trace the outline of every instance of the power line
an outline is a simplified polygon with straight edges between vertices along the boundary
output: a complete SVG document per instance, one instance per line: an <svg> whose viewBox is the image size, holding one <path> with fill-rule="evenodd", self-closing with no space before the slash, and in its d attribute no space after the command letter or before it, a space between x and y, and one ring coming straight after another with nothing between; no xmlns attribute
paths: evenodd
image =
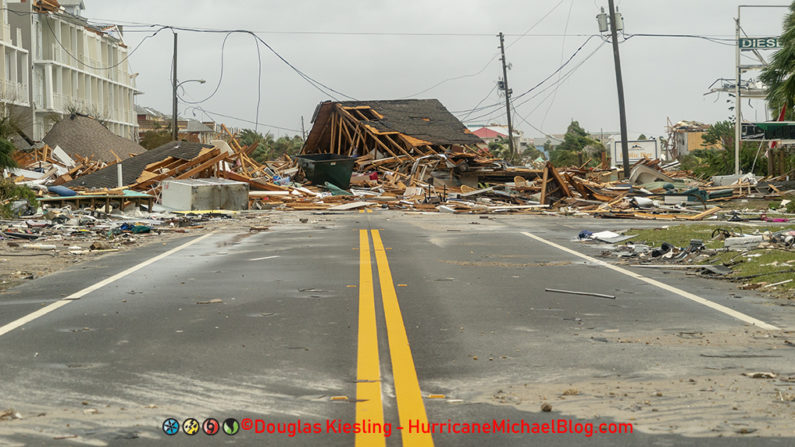
<svg viewBox="0 0 795 447"><path fill-rule="evenodd" d="M143 38L133 50L129 52L122 60L115 64L107 67L98 67L92 66L84 62L74 55L63 45L54 32L49 20L45 21L52 36L59 46L70 57L77 62L86 67L97 70L109 70L118 67L130 58L142 45L145 41L155 36L166 28L162 27L157 30L153 33Z"/></svg>
<svg viewBox="0 0 795 447"><path fill-rule="evenodd" d="M643 33L624 34L622 31L626 40L636 37L646 37L669 38L685 38L702 39L714 43L727 46L735 46L736 44L735 39L724 38L707 36L708 35L682 34L665 34Z"/></svg>
<svg viewBox="0 0 795 447"><path fill-rule="evenodd" d="M153 35L142 40L135 49L137 50L147 38L153 37L164 29L168 29L174 32L178 31L210 33L240 33L249 34L267 48L279 59L313 86L326 96L338 101L339 99L330 93L329 91L352 100L356 99L326 85L303 72L285 58L263 39L252 31L239 29L237 30L205 30L194 28L152 24L149 27L160 27ZM59 41L52 28L48 20L47 23L50 31L58 44L73 59L82 64L92 69L107 70L120 65L123 61L115 65L108 67L94 67L84 63L79 59L70 53L66 47ZM128 59L130 54L124 59Z"/></svg>
<svg viewBox="0 0 795 447"><path fill-rule="evenodd" d="M500 117L506 114L505 109L501 108L505 105L501 103L496 105L498 107L493 107L492 110L478 116L469 119L470 122L476 122L481 120L488 121L496 117Z"/></svg>
<svg viewBox="0 0 795 447"><path fill-rule="evenodd" d="M546 137L554 140L561 141L563 141L561 139L553 136L547 133L541 129L531 123L527 120L521 115L518 112L514 106L513 110L515 115L519 117L524 123L528 125L535 130L539 132Z"/></svg>
<svg viewBox="0 0 795 447"><path fill-rule="evenodd" d="M445 83L456 80L473 77L477 76L484 72L488 67L496 58L498 54L496 54L489 59L489 60L478 72L470 74L453 77L443 80L423 90L418 92L411 95L405 96L405 98L411 98L417 96L433 89Z"/></svg>
<svg viewBox="0 0 795 447"><path fill-rule="evenodd" d="M207 110L202 107L193 105L189 107L185 110L192 109L200 110L214 120L213 115L235 120L251 124L258 124L262 126L292 132L299 133L302 131L295 129L287 128L270 124L262 123L257 123L257 122L238 117L224 114L217 112Z"/></svg>
<svg viewBox="0 0 795 447"><path fill-rule="evenodd" d="M514 97L514 100L518 99L524 96L538 88L568 65L573 59L584 47L591 39L598 35L590 35L568 59L565 63L562 64L548 76L540 82L528 90ZM490 109L503 105L500 102L484 106L478 109L477 106L470 111L476 111ZM480 117L487 116L493 112L488 112Z"/></svg>
<svg viewBox="0 0 795 447"><path fill-rule="evenodd" d="M558 83L554 91L552 99L549 106L546 111L542 120L541 125L543 126L555 100L560 84ZM568 31L568 27L570 22L571 13L573 9L574 4L574 0L571 0L570 6L564 28L564 34ZM561 50L560 63L562 63L564 59L566 38L564 36L561 46ZM560 73L558 73L558 80L560 80Z"/></svg>
<svg viewBox="0 0 795 447"><path fill-rule="evenodd" d="M497 84L495 83L491 90L487 93L488 94L476 104L465 116L460 119L462 121L466 120L471 114L475 110L487 99L491 96L491 95L497 88Z"/></svg>
<svg viewBox="0 0 795 447"><path fill-rule="evenodd" d="M529 97L517 105L516 104L512 104L513 111L514 110L539 96L558 85L566 82L574 73L581 66L601 49L604 44L603 42L599 47L595 48L586 58L573 67L567 72L562 75L559 79L540 90L536 94ZM474 121L481 118L486 117L486 120L492 119L504 115L504 112L497 110L498 114L492 111L471 120ZM550 98L552 94L550 94L539 103L530 113L534 112Z"/></svg>
<svg viewBox="0 0 795 447"><path fill-rule="evenodd" d="M592 38L598 35L591 35L579 46L569 58L554 71L540 82L533 87L519 95L514 98L515 100L520 98L526 95L539 87L567 66L582 49L589 43Z"/></svg>
<svg viewBox="0 0 795 447"><path fill-rule="evenodd" d="M507 46L508 48L523 38L534 28L541 23L566 0L560 0L559 2L529 28L510 44ZM463 78L476 76L484 71L498 55L496 53L479 72L473 75L467 75L448 79L437 84L419 93L423 93L445 82ZM478 103L474 108L469 111L464 119L474 112L483 101L491 95L491 90L485 98ZM504 32L502 35L505 36Z"/></svg>
<svg viewBox="0 0 795 447"><path fill-rule="evenodd" d="M515 40L505 48L509 48L515 44L523 38L533 29L541 23L561 5L565 0L560 0L543 16L531 26ZM509 35L503 34L507 37Z"/></svg>
<svg viewBox="0 0 795 447"><path fill-rule="evenodd" d="M549 85L537 93L537 94L527 98L523 101L516 105L516 107L520 107L528 102L533 99L541 95L545 91L553 87L559 83L563 83L571 77L574 73L579 68L592 57L603 47L605 43L604 42L597 47L581 61L574 66L567 72L557 81Z"/></svg>
<svg viewBox="0 0 795 447"><path fill-rule="evenodd" d="M190 101L182 99L186 104L199 104L207 101L214 97L219 90L224 76L225 58L224 56L225 52L225 48L227 41L232 34L233 33L228 33L224 38L221 47L221 57L220 70L218 82L212 92L208 96L203 99L196 101Z"/></svg>

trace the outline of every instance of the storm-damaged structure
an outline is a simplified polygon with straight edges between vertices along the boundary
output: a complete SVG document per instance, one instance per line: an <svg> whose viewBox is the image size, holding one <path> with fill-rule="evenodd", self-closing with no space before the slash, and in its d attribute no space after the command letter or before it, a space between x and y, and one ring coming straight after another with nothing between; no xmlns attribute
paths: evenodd
<svg viewBox="0 0 795 447"><path fill-rule="evenodd" d="M411 99L406 100L351 101L347 102L324 102L318 105L313 116L313 126L304 146L303 154L328 153L359 157L373 153L373 160L388 157L405 157L414 161L418 157L453 152L477 151L477 145L484 142L472 133L436 99Z"/></svg>

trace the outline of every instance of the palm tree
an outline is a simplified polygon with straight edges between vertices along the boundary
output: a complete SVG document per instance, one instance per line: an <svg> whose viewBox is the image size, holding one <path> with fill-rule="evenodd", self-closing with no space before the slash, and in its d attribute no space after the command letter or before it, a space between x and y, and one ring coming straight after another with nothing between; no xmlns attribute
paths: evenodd
<svg viewBox="0 0 795 447"><path fill-rule="evenodd" d="M0 170L7 168L13 168L17 167L17 164L12 157L12 153L15 151L15 147L11 142L4 138L0 137Z"/></svg>
<svg viewBox="0 0 795 447"><path fill-rule="evenodd" d="M773 109L785 106L790 110L795 104L795 0L790 7L790 12L785 19L783 25L784 31L779 40L781 48L774 54L770 63L762 71L760 78L768 87L767 99Z"/></svg>

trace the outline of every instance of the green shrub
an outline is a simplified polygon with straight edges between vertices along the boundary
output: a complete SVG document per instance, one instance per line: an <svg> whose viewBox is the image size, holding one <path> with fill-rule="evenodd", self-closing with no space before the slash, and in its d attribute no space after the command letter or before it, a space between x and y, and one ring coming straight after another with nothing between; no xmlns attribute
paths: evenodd
<svg viewBox="0 0 795 447"><path fill-rule="evenodd" d="M0 179L0 216L7 218L12 217L11 206L14 201L21 200L26 200L31 207L36 207L37 205L36 196L33 190L23 185L16 185L13 181L6 179Z"/></svg>

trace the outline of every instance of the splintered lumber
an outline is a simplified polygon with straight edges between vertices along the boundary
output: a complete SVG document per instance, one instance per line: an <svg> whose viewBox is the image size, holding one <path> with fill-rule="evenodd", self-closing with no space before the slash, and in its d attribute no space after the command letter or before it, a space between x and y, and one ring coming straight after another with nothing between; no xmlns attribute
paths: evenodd
<svg viewBox="0 0 795 447"><path fill-rule="evenodd" d="M219 153L208 160L205 161L186 172L175 177L178 179L186 179L191 177L211 167L217 163L223 160L228 156L224 153Z"/></svg>
<svg viewBox="0 0 795 447"><path fill-rule="evenodd" d="M541 188L540 203L545 204L546 204L547 194L547 187L549 179L549 171L548 169L544 169L542 180Z"/></svg>
<svg viewBox="0 0 795 447"><path fill-rule="evenodd" d="M185 162L174 168L170 169L147 180L130 185L132 189L145 189L157 182L170 177L185 178L187 177L176 177L186 171L190 170L194 167L202 164L208 160L215 159L221 155L226 155L221 153L220 149L214 148L199 155L193 159ZM202 169L195 172L201 172Z"/></svg>
<svg viewBox="0 0 795 447"><path fill-rule="evenodd" d="M169 165L170 164L176 161L184 161L172 156L169 156L164 159L158 162L152 163L146 166L144 170L154 172Z"/></svg>
<svg viewBox="0 0 795 447"><path fill-rule="evenodd" d="M713 207L695 215L689 216L684 216L678 217L682 219L693 220L700 220L704 219L704 218L716 213L722 209L719 207Z"/></svg>
<svg viewBox="0 0 795 447"><path fill-rule="evenodd" d="M572 194L563 178L554 167L551 162L547 162L544 168L542 178L540 204L548 204L548 202L560 200L565 197L572 197Z"/></svg>
<svg viewBox="0 0 795 447"><path fill-rule="evenodd" d="M159 175L155 173L150 171L144 170L146 171L142 171L141 175L136 179L136 183L142 183L152 179L158 176Z"/></svg>
<svg viewBox="0 0 795 447"><path fill-rule="evenodd" d="M249 197L254 198L268 197L279 196L288 196L292 195L290 191L249 191Z"/></svg>

